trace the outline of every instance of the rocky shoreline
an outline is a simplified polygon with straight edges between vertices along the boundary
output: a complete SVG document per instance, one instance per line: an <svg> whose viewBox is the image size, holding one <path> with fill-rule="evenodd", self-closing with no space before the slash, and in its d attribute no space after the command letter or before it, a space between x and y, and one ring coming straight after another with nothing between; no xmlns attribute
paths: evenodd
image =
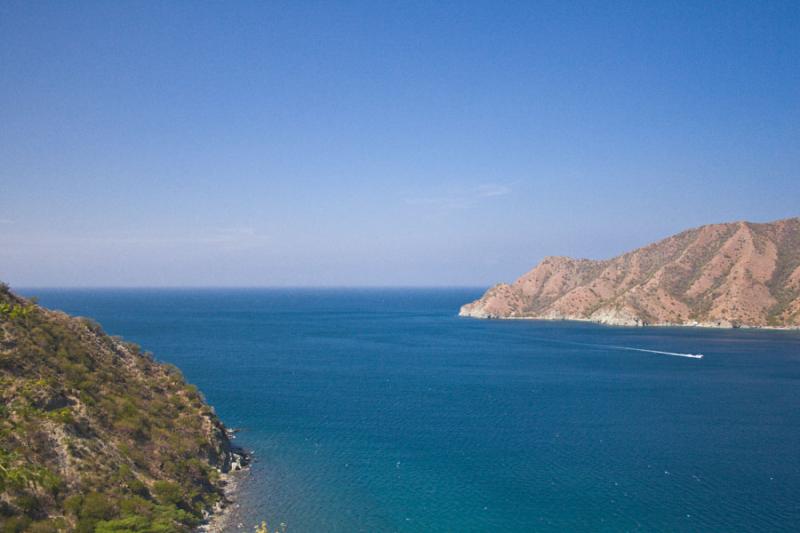
<svg viewBox="0 0 800 533"><path fill-rule="evenodd" d="M211 510L206 513L206 522L196 529L197 533L223 533L230 530L229 523L231 516L231 512L236 506L236 496L241 476L246 475L249 471L252 456L242 448L231 444L228 454L228 467L226 471L220 470L220 478L219 483L223 491L223 497ZM226 429L225 432L229 442L239 430Z"/></svg>
<svg viewBox="0 0 800 533"><path fill-rule="evenodd" d="M457 315L464 318L492 320L521 320L553 322L557 321L590 323L608 326L627 327L670 327L693 328L726 329L764 330L787 331L800 331L800 326L770 326L739 324L727 321L709 322L700 322L696 321L680 323L662 322L654 323L638 320L611 320L603 318L591 318L571 316L501 316L463 312L463 310Z"/></svg>

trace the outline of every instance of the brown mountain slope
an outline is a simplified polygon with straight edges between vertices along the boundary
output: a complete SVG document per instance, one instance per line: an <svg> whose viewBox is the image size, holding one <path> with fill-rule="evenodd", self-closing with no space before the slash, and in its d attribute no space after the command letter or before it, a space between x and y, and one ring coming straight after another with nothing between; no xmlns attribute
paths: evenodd
<svg viewBox="0 0 800 533"><path fill-rule="evenodd" d="M800 217L762 224L745 222L708 225L689 230L609 260L594 260L548 257L512 284L500 284L491 288L478 300L462 306L459 315L480 318L529 318L586 320L619 325L702 325L728 327L800 327Z"/></svg>

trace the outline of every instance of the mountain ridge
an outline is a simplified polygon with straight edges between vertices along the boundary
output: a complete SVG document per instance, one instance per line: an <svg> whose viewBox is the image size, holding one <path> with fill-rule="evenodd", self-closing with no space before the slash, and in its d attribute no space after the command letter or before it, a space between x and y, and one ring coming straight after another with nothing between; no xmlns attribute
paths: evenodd
<svg viewBox="0 0 800 533"><path fill-rule="evenodd" d="M477 318L534 319L556 319L590 321L612 325L688 325L720 327L800 328L800 218L794 217L766 223L742 221L701 226L687 230L609 259L599 260L549 256L511 284L496 284L479 299L461 307L458 315Z"/></svg>

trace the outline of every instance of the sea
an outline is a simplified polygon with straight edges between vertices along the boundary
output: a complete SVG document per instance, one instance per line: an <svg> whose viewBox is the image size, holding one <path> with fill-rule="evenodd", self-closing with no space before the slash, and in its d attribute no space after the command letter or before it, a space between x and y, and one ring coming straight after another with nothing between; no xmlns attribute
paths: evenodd
<svg viewBox="0 0 800 533"><path fill-rule="evenodd" d="M253 453L253 467L240 477L228 531L250 531L264 519L273 530L286 523L286 532L520 532L543 531L800 531L800 333L787 331L612 327L577 322L480 320L457 317L459 306L481 295L481 288L423 289L25 289L22 294L39 297L41 305L97 319L107 332L138 343L160 360L178 365L188 380L197 385L227 426L239 429L235 442Z"/></svg>

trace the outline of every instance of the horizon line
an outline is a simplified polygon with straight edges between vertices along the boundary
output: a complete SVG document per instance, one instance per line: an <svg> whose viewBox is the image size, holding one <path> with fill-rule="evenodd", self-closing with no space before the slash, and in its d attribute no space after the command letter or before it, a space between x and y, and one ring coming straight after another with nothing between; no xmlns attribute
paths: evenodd
<svg viewBox="0 0 800 533"><path fill-rule="evenodd" d="M15 286L8 284L10 290L14 291L23 290L158 290L162 289L175 290L223 290L227 289L238 290L258 289L279 290L322 290L355 289L363 290L368 289L468 289L485 288L492 285L351 285L23 285Z"/></svg>

